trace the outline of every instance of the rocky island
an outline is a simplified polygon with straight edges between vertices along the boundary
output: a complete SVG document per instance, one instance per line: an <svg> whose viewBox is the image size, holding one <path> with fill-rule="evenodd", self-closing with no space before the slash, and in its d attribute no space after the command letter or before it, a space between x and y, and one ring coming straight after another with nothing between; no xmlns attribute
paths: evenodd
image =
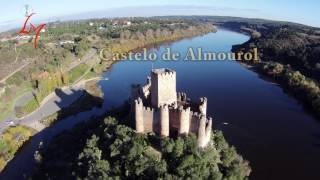
<svg viewBox="0 0 320 180"><path fill-rule="evenodd" d="M212 131L212 118L206 118L207 99L203 97L199 102L193 102L186 98L186 93L176 93L176 72L170 69L153 69L145 87L137 85L132 86L132 99L122 107L101 117L94 119L58 136L45 148L36 153L35 157L38 163L37 168L33 175L33 179L105 179L109 178L124 179L182 179L247 179L251 171L248 162L238 155L234 147L229 145L224 138L221 131Z"/></svg>

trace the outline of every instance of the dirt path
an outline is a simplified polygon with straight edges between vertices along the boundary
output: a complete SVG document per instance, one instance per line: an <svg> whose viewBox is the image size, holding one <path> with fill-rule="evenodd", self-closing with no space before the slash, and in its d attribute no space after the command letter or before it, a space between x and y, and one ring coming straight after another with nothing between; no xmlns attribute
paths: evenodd
<svg viewBox="0 0 320 180"><path fill-rule="evenodd" d="M6 80L12 76L16 73L18 72L31 63L32 62L28 61L23 65L21 66L17 69L5 77L1 80L0 79L0 83L3 83L4 84Z"/></svg>

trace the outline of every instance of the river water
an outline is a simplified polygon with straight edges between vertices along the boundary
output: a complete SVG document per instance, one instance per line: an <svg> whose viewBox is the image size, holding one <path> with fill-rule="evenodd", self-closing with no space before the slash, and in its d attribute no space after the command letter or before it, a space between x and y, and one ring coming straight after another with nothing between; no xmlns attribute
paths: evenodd
<svg viewBox="0 0 320 180"><path fill-rule="evenodd" d="M202 61L193 62L182 60L190 47L196 51L200 46L204 51L215 52L230 52L232 45L242 43L248 40L248 36L225 30L220 30L216 33L211 33L201 37L179 41L150 51L157 53L159 58L169 46L173 52L179 52L181 56L180 61L164 61L160 59L156 61L125 61L115 64L110 71L105 73L104 77L109 78L108 82L100 83L105 94L105 98L109 106L117 106L130 96L130 84L137 83L144 84L152 68L170 68L177 71L177 91L186 92L188 97L195 100L203 96L208 97L208 115L214 118L213 128L222 130L228 142L235 146L239 153L249 160L253 170L251 179L320 179L320 174L317 170L320 162L320 124L312 117L304 112L302 108L295 100L284 93L280 87L272 82L264 80L255 73L245 68L237 62L231 61L212 61L208 62Z"/></svg>
<svg viewBox="0 0 320 180"><path fill-rule="evenodd" d="M102 79L99 83L105 95L105 104L103 109L95 109L65 119L37 134L17 155L8 165L4 172L0 175L0 179L23 179L22 174L30 174L33 164L33 154L40 141L48 141L55 135L94 115L102 114L106 108L116 107L129 97L131 84L144 84L152 68L171 68L177 72L177 91L186 92L188 97L195 100L203 96L208 97L208 115L213 117L213 128L222 130L228 142L236 147L237 151L249 161L253 171L249 179L320 179L320 173L317 169L320 161L320 124L311 116L305 113L301 106L292 98L285 94L278 85L262 79L259 75L245 68L237 62L229 61L192 62L188 61L165 62L161 60L144 62L130 61L124 61L114 64L111 70L103 74L103 78L109 78L108 82ZM185 55L190 47L194 49L201 47L204 51L223 52L230 52L232 45L242 43L248 40L248 36L225 30L220 30L216 33L210 33L206 35L180 41L149 50L160 55L169 47L175 52Z"/></svg>

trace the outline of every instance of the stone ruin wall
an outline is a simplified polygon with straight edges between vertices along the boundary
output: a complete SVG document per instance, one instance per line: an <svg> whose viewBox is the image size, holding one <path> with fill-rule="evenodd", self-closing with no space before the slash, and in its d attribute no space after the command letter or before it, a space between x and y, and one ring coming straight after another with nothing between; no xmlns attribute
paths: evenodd
<svg viewBox="0 0 320 180"><path fill-rule="evenodd" d="M182 107L175 109L171 107L165 106L160 107L158 110L148 107L143 106L142 100L140 98L135 101L135 108L136 128L137 132L141 133L145 133L154 132L161 135L165 136L169 136L169 132L172 128L176 130L180 134L186 134L193 133L198 136L198 142L200 147L204 147L210 140L211 129L212 125L212 118L207 119L204 115L196 112L191 111L189 107L185 109ZM163 113L167 114L169 119L163 119Z"/></svg>

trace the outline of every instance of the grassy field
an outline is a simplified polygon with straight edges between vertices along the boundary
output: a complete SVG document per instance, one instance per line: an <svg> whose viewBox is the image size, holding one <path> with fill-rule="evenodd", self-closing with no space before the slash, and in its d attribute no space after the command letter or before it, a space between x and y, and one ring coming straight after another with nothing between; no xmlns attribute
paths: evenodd
<svg viewBox="0 0 320 180"><path fill-rule="evenodd" d="M79 76L80 77L88 70L89 66L85 64L81 64L71 70L68 74L69 74L69 83L71 83L71 84L78 80Z"/></svg>
<svg viewBox="0 0 320 180"><path fill-rule="evenodd" d="M0 106L0 121L4 120L5 118L14 113L14 108L16 100L23 95L23 94L32 90L31 84L28 82L23 82L19 87L15 86L12 86L8 88L6 88L6 92L0 97L1 101Z"/></svg>
<svg viewBox="0 0 320 180"><path fill-rule="evenodd" d="M39 105L39 104L36 98L34 98L31 100L23 106L21 107L16 107L15 110L15 114L17 118L19 118L23 117L23 116L31 113L40 106Z"/></svg>

